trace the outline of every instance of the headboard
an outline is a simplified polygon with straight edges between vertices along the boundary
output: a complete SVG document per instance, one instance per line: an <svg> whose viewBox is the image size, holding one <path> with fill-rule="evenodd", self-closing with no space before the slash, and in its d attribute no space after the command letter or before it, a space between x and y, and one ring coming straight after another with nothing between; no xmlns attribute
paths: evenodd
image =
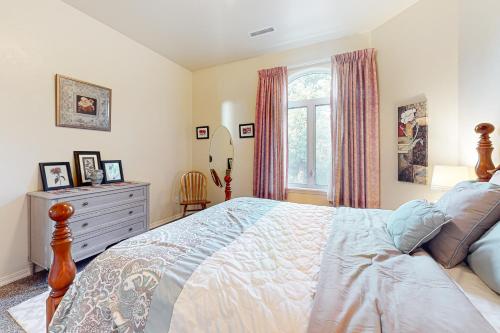
<svg viewBox="0 0 500 333"><path fill-rule="evenodd" d="M478 155L478 161L476 165L475 170L479 180L484 182L489 181L493 174L496 170L500 170L500 164L496 169L492 159L492 153L494 148L490 139L490 134L494 131L495 127L489 123L479 123L475 128L476 133L480 134L480 139L478 143L477 149Z"/></svg>

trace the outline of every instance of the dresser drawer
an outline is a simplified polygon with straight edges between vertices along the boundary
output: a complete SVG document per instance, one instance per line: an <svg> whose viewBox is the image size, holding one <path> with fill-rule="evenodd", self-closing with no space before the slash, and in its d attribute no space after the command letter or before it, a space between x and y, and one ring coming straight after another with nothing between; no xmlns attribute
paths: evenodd
<svg viewBox="0 0 500 333"><path fill-rule="evenodd" d="M141 200L145 199L146 195L146 188L140 187L136 188L118 192L106 193L89 197L89 196L82 198L78 198L67 200L67 202L71 203L75 209L75 215L83 214L88 211L102 208L110 205L114 205L117 203L130 201Z"/></svg>
<svg viewBox="0 0 500 333"><path fill-rule="evenodd" d="M146 215L147 206L146 201L140 201L135 203L123 205L105 210L92 212L83 215L79 215L77 219L69 221L69 225L72 232L73 236L77 236L110 227L114 225L126 223L130 220Z"/></svg>
<svg viewBox="0 0 500 333"><path fill-rule="evenodd" d="M141 218L130 221L130 224L124 226L116 229L111 228L103 230L88 237L76 237L72 244L72 255L75 261L78 261L103 251L110 245L131 237L142 233L146 231L145 224L145 218Z"/></svg>

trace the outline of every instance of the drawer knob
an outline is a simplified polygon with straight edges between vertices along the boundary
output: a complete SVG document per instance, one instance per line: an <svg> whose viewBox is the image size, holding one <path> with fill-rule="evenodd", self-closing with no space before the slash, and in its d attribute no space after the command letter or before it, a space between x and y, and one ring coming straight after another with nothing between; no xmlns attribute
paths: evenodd
<svg viewBox="0 0 500 333"><path fill-rule="evenodd" d="M130 193L129 196L131 199L133 197L133 193Z"/></svg>
<svg viewBox="0 0 500 333"><path fill-rule="evenodd" d="M83 202L82 205L84 207L88 206L89 203L87 202Z"/></svg>
<svg viewBox="0 0 500 333"><path fill-rule="evenodd" d="M82 228L84 228L88 226L88 223L86 222L82 224Z"/></svg>
<svg viewBox="0 0 500 333"><path fill-rule="evenodd" d="M89 245L87 243L83 243L85 244L82 244L81 248L85 248Z"/></svg>
<svg viewBox="0 0 500 333"><path fill-rule="evenodd" d="M133 214L133 211L129 211L128 214L131 215Z"/></svg>
<svg viewBox="0 0 500 333"><path fill-rule="evenodd" d="M133 230L133 228L131 227L127 230L130 232L134 231Z"/></svg>

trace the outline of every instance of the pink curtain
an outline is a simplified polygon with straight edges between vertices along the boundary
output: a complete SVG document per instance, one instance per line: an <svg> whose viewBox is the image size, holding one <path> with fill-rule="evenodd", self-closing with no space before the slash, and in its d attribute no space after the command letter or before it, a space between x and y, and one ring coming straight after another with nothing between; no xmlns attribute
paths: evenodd
<svg viewBox="0 0 500 333"><path fill-rule="evenodd" d="M286 140L287 136L286 127L287 101L287 67L278 67L259 71L259 77L256 106L254 161L253 188L253 193L254 197L282 200L286 199L286 167L287 163L286 154Z"/></svg>
<svg viewBox="0 0 500 333"><path fill-rule="evenodd" d="M368 49L332 56L332 93L331 97L332 113L331 121L332 145L332 169L329 199L336 206L346 206L360 208L378 208L380 204L379 125L379 109L376 62L374 49Z"/></svg>

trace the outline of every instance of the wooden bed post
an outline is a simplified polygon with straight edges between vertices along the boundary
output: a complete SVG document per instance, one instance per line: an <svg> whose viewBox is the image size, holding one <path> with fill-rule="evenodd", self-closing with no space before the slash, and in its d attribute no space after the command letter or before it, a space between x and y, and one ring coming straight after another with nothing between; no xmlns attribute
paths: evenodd
<svg viewBox="0 0 500 333"><path fill-rule="evenodd" d="M476 173L478 177L478 181L486 182L490 179L492 175L489 171L495 169L492 159L493 146L489 136L494 130L495 128L492 124L488 123L479 123L475 128L476 133L480 134L480 138L477 149L478 155L478 161L475 168Z"/></svg>
<svg viewBox="0 0 500 333"><path fill-rule="evenodd" d="M51 207L48 214L50 218L56 222L55 229L53 233L51 244L54 254L48 278L48 284L52 288L46 303L46 325L47 329L58 306L63 297L75 278L76 272L76 266L71 255L72 234L67 221L74 213L74 209L72 205L68 203L57 203Z"/></svg>

